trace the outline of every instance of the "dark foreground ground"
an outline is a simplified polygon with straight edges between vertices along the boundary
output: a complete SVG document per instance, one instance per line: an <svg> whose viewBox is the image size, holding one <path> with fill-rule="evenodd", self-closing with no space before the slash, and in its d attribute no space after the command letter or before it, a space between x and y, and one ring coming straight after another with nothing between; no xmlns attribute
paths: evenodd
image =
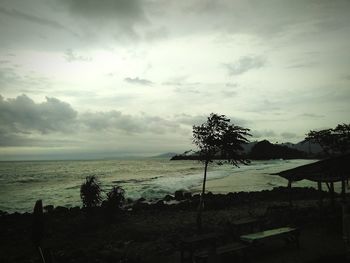
<svg viewBox="0 0 350 263"><path fill-rule="evenodd" d="M195 235L196 230L195 219L195 200L186 200L183 205L166 206L159 203L153 206L137 204L133 210L117 213L113 219L107 216L105 210L100 208L90 213L78 208L57 208L44 214L45 228L45 233L42 244L43 249L50 251L55 262L180 262L179 245L182 238ZM237 237L236 230L231 226L235 220L252 216L265 218L265 227L270 228L291 224L300 228L300 248L278 240L262 243L252 249L244 260L235 255L225 257L222 261L227 262L237 261L264 262L345 262L345 248L342 238L342 217L340 207L330 208L324 202L324 209L322 214L317 205L317 199L315 195L303 190L303 194L296 196L292 210L286 210L285 194L268 191L254 195L234 196L222 196L208 195L207 206L203 216L203 233L218 233L221 237L220 242L225 243L234 241ZM3 214L0 218L0 262L40 262L39 254L33 246L31 238L33 219L32 214ZM274 207L279 209L268 209Z"/></svg>

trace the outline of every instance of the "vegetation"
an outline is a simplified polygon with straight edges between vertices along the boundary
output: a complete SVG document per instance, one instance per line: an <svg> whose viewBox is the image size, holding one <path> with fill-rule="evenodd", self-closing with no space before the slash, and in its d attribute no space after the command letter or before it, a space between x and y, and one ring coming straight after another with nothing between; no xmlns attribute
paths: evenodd
<svg viewBox="0 0 350 263"><path fill-rule="evenodd" d="M224 115L219 115L211 113L206 122L198 126L193 126L193 142L199 149L199 160L204 163L204 173L202 189L197 215L197 229L200 233L202 226L202 217L201 217L203 208L208 164L214 161L218 155L222 160L236 166L241 163L246 165L247 161L243 156L243 149L242 144L245 144L249 142L246 137L250 136L249 129L243 128L230 123L230 120Z"/></svg>
<svg viewBox="0 0 350 263"><path fill-rule="evenodd" d="M87 176L85 182L81 185L80 192L80 196L82 200L83 204L83 207L85 207L89 209L97 206L101 203L102 199L101 194L101 188L99 180L94 176Z"/></svg>
<svg viewBox="0 0 350 263"><path fill-rule="evenodd" d="M113 220L116 213L120 212L122 206L125 200L124 193L125 195L125 192L123 188L119 186L113 186L113 187L110 192L107 193L106 207L106 211L107 219L111 221L112 220Z"/></svg>
<svg viewBox="0 0 350 263"><path fill-rule="evenodd" d="M342 154L349 152L350 146L350 124L339 124L333 129L327 129L316 131L311 130L306 136L305 140L314 143L318 143L321 147L326 155L330 156Z"/></svg>
<svg viewBox="0 0 350 263"><path fill-rule="evenodd" d="M124 189L122 187L118 186L113 186L113 187L110 192L107 193L107 202L111 204L112 206L117 208L120 209L125 199L124 195L125 193Z"/></svg>

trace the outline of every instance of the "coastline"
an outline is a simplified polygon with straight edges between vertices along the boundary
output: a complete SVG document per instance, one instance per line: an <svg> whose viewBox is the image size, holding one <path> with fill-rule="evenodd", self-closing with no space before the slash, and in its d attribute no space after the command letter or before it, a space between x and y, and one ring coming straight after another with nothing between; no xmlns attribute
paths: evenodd
<svg viewBox="0 0 350 263"><path fill-rule="evenodd" d="M203 179L203 167L198 161L171 161L162 159L144 161L128 160L83 162L53 162L6 165L0 166L0 176L2 180L2 191L0 195L0 210L30 212L36 199L42 199L45 204L51 204L57 206L61 205L69 207L80 205L79 189L86 176L90 174L97 174L101 181L103 189L107 191L116 185L123 187L126 193L126 198L137 199L142 197L146 199L160 199L167 194L172 194L177 190L182 189L186 191L199 192ZM267 161L253 162L249 165L238 168L226 165L221 166L215 165L209 167L207 186L207 190L216 193L227 193L232 192L270 190L275 187L288 185L284 178L270 174L312 162L308 160L293 160L287 161L275 160ZM310 182L306 182L303 186L315 186Z"/></svg>
<svg viewBox="0 0 350 263"><path fill-rule="evenodd" d="M175 197L167 196L161 201L149 204L144 200L137 200L132 207L116 215L112 222L106 220L105 213L103 207L97 208L89 215L85 210L78 207L71 208L57 207L44 214L45 222L45 233L43 243L43 247L52 251L56 262L119 262L127 257L128 262L179 262L179 240L184 237L195 235L195 220L197 200L198 196L177 192ZM311 262L324 256L342 253L341 238L339 227L340 220L334 218L339 218L339 208L332 214L327 214L321 221L317 204L318 192L311 188L295 188L293 192L293 205L295 212L293 218L278 216L278 224L285 224L291 221L302 228L302 238L303 248L302 252L294 250L286 250L287 255L278 250L277 252L284 254L274 259L274 253L264 256L259 262L278 262L281 258L287 262L295 262L293 257L299 257L299 262ZM242 193L217 194L207 193L203 218L204 231L224 234L227 239L232 239L232 221L252 215L259 216L265 215L267 207L275 206L285 207L288 203L287 188L278 187L271 191L265 191L249 193ZM32 217L30 213L15 213L0 215L0 222L2 233L0 258L2 262L31 262L38 259L30 240ZM320 250L314 250L315 246L324 246L323 236L331 246ZM170 202L179 199L177 204ZM284 246L277 244L278 249Z"/></svg>

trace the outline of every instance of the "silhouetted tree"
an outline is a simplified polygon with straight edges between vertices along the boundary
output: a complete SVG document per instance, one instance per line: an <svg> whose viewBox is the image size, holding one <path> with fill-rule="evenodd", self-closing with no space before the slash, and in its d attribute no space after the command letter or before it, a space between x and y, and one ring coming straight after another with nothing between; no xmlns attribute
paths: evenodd
<svg viewBox="0 0 350 263"><path fill-rule="evenodd" d="M106 210L107 214L108 220L112 220L117 212L120 211L123 204L125 200L125 195L124 197L125 192L123 188L119 186L113 186L113 187L110 192L107 193L106 207L107 211Z"/></svg>
<svg viewBox="0 0 350 263"><path fill-rule="evenodd" d="M101 188L99 180L94 176L87 176L85 182L81 185L80 192L80 196L82 200L83 204L83 207L90 209L90 208L98 206L101 202L102 198L101 197Z"/></svg>
<svg viewBox="0 0 350 263"><path fill-rule="evenodd" d="M193 126L193 142L199 149L199 158L204 164L204 173L202 189L197 215L197 230L201 232L202 224L201 216L203 207L208 164L219 157L222 161L219 164L226 162L236 166L241 163L246 164L248 162L243 155L243 149L242 144L245 144L249 142L246 136L251 136L249 133L249 129L243 128L230 123L230 120L224 115L219 115L211 113L206 122L198 126Z"/></svg>
<svg viewBox="0 0 350 263"><path fill-rule="evenodd" d="M308 141L319 144L323 150L325 154L329 156L339 154L343 154L349 151L350 147L350 124L339 124L333 129L327 129L316 131L311 130L306 136L305 140Z"/></svg>

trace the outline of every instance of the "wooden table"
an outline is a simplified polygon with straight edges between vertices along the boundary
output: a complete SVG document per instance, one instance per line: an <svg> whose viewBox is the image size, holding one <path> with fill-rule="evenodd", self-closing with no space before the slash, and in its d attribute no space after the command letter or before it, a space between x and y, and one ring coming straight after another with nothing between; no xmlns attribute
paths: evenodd
<svg viewBox="0 0 350 263"><path fill-rule="evenodd" d="M272 229L268 230L254 233L240 236L242 237L239 238L243 241L253 244L262 240L275 239L284 239L288 241L295 241L295 242L298 248L299 246L299 231L297 228L289 227L284 227L280 228Z"/></svg>

